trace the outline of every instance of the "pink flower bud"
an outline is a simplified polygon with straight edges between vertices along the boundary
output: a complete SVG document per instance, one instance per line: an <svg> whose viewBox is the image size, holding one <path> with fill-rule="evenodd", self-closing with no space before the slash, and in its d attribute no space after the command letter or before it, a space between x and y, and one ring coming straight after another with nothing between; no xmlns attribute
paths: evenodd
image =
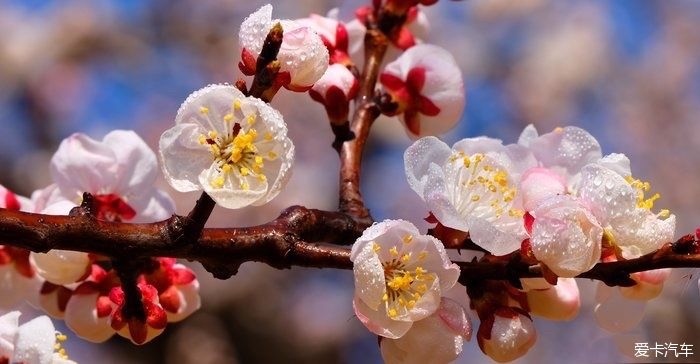
<svg viewBox="0 0 700 364"><path fill-rule="evenodd" d="M405 52L395 61L387 65L384 71L380 76L380 82L398 105L398 109L390 115L398 115L405 124L411 135L418 136L441 134L452 128L458 121L464 108L465 100L464 89L461 72L455 60L449 52L439 47L432 45L423 44L412 47Z"/></svg>
<svg viewBox="0 0 700 364"><path fill-rule="evenodd" d="M579 291L575 279L571 278L559 278L557 284L544 289L535 289L527 291L527 298L529 309L532 314L552 320L570 320L577 316L580 306L580 300Z"/></svg>
<svg viewBox="0 0 700 364"><path fill-rule="evenodd" d="M348 44L349 46L348 33L345 24L335 19L329 17L325 17L317 14L311 14L309 18L298 19L294 22L311 29L318 34L329 52L329 58L330 64L340 63L346 65L352 64L348 52Z"/></svg>
<svg viewBox="0 0 700 364"><path fill-rule="evenodd" d="M242 51L242 59L240 67L244 74L251 75L255 73L255 61L262 50L265 39L272 27L279 22L283 29L283 40L277 58L280 63L280 74L289 74L289 81L284 87L294 91L307 91L324 74L329 62L329 54L320 36L314 31L308 27L290 20L272 20L272 6L267 4L246 18L241 25L239 33L239 41Z"/></svg>
<svg viewBox="0 0 700 364"><path fill-rule="evenodd" d="M448 363L454 361L462 351L464 341L470 341L472 331L471 320L461 305L455 301L443 297L437 311L432 315L415 323L407 333L398 339L391 339L383 338L380 343L382 357L386 364L402 363L406 364L411 363Z"/></svg>
<svg viewBox="0 0 700 364"><path fill-rule="evenodd" d="M509 307L500 307L489 317L481 322L478 332L477 337L480 348L487 355L497 362L508 362L516 359L526 354L536 341L537 335L532 320L520 309Z"/></svg>
<svg viewBox="0 0 700 364"><path fill-rule="evenodd" d="M328 114L330 120L336 123L340 123L346 121L349 113L349 101L353 99L358 90L359 84L354 75L343 64L331 64L321 78L317 81L309 92L310 96L316 101L324 105Z"/></svg>

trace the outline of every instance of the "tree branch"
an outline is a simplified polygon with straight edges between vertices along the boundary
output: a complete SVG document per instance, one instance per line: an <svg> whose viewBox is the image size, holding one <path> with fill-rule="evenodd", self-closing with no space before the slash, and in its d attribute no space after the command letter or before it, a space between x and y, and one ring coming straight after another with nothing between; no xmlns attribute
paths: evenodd
<svg viewBox="0 0 700 364"><path fill-rule="evenodd" d="M37 252L45 252L56 249L88 252L111 257L176 257L200 262L218 278L227 278L236 273L240 264L249 261L258 261L277 268L288 268L294 265L323 268L351 268L349 250L335 246L324 246L313 243L326 242L349 246L365 229L345 214L292 206L281 213L277 219L262 225L251 227L219 229L204 229L198 240L186 235L185 226L186 217L175 215L170 219L155 223L142 224L117 223L101 221L88 214L77 214L73 216L58 216L34 214L4 209L0 209L0 240L3 244L15 246Z"/></svg>
<svg viewBox="0 0 700 364"><path fill-rule="evenodd" d="M390 15L380 9L376 15L370 15L366 25L367 29L364 41L365 47L364 51L365 57L363 70L360 79L360 89L355 99L356 105L350 126L354 138L346 141L342 144L340 151L340 189L339 210L350 215L358 221L367 225L371 224L372 220L369 210L365 207L360 188L360 179L362 156L371 125L380 116L380 111L374 101L375 95L375 89L381 65L389 44L388 34L391 34L402 26L405 21L405 16L401 17ZM336 141L339 135L336 131Z"/></svg>

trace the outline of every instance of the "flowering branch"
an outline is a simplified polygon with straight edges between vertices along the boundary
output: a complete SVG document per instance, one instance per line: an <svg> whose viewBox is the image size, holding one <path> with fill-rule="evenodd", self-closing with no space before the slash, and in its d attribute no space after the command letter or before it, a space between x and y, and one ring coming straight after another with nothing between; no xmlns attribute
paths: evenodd
<svg viewBox="0 0 700 364"><path fill-rule="evenodd" d="M114 257L152 257L167 256L198 261L217 278L227 278L234 274L242 263L250 261L261 262L280 269L296 266L322 268L352 269L349 249L336 246L317 244L323 242L349 246L361 235L363 227L345 214L293 206L281 212L279 217L265 224L252 227L213 229L204 229L199 240L183 242L183 216L176 216L164 221L147 224L115 223L100 221L87 215L75 216L50 216L0 209L0 242L40 253L55 249L82 251ZM663 268L700 267L700 243L689 234L653 252L635 259L598 264L578 277L599 280L611 285L629 285L629 273ZM530 265L515 256L508 260L469 262L457 262L461 269L460 280L514 280L520 278L541 277L543 272L539 265Z"/></svg>
<svg viewBox="0 0 700 364"><path fill-rule="evenodd" d="M217 278L227 278L236 273L240 264L249 261L263 262L277 268L288 268L294 265L311 267L348 269L352 267L347 249L313 244L319 242L330 242L342 245L351 245L364 229L345 214L292 206L282 212L278 218L265 224L253 227L218 229L204 229L199 240L193 240L185 235L184 226L185 217L174 215L171 219L148 224L112 223L98 220L88 214L69 216L43 215L0 209L0 239L3 243L37 252L45 252L56 249L88 252L111 257L155 257L166 256L198 261Z"/></svg>

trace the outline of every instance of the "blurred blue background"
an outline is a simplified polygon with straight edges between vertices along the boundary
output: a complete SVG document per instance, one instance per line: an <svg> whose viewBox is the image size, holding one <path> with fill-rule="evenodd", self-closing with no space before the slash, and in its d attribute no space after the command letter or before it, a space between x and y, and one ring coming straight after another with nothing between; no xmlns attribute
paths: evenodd
<svg viewBox="0 0 700 364"><path fill-rule="evenodd" d="M700 221L700 77L700 3L692 0L585 0L571 1L535 0L472 0L458 3L444 0L425 10L430 25L422 39L452 51L461 67L467 90L467 106L462 122L444 138L450 143L465 137L488 135L513 143L524 126L532 123L543 133L563 124L583 126L600 140L605 153L620 152L630 155L634 174L650 182L663 197L659 203L678 215L678 235L691 232ZM238 77L237 29L244 17L266 2L230 0L4 0L0 8L0 183L25 195L49 183L48 162L60 139L79 131L99 139L112 129L135 129L155 148L160 133L171 125L180 103L193 91L210 83L235 82ZM348 272L305 270L280 271L248 263L237 277L218 282L199 268L204 308L185 322L169 327L165 334L144 347L135 348L118 337L103 345L92 345L72 336L67 345L71 357L85 363L314 363L325 362L380 363L376 340L352 317L352 278ZM636 360L621 355L634 349L633 341L694 343L699 353L696 278L684 271L672 275L662 296L649 304L646 319L634 333L610 336L593 325L590 312L594 286L580 281L584 306L577 321L557 324L538 319L539 343L521 362L615 362ZM239 226L266 222L291 203L326 209L336 208L338 158L330 147L332 135L321 106L307 96L283 91L271 103L284 114L298 151L294 175L287 189L268 206L232 212L217 210L209 226ZM363 192L375 218L404 218L426 227L421 219L428 213L404 180L402 153L411 142L395 119L382 118L376 123L368 147L363 173ZM360 1L271 1L279 18L297 18L339 7L341 20L350 20ZM473 342L466 345L461 363L490 362ZM196 196L172 192L180 212L187 212ZM453 292L467 306L464 292Z"/></svg>

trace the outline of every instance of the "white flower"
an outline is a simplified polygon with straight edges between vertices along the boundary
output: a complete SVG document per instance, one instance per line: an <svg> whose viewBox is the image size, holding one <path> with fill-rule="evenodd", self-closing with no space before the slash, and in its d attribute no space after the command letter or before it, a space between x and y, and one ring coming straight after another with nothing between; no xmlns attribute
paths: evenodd
<svg viewBox="0 0 700 364"><path fill-rule="evenodd" d="M522 279L522 281L541 280L548 286L545 288L532 288L526 290L529 311L533 314L551 320L570 320L577 316L580 306L580 296L578 287L574 278L559 278L556 285L549 285L542 279ZM523 281L523 287L526 288L527 284Z"/></svg>
<svg viewBox="0 0 700 364"><path fill-rule="evenodd" d="M629 161L623 155L616 155L610 158L605 158L599 163L589 164L582 169L580 196L589 203L595 215L605 229L606 235L612 244L620 248L622 256L626 259L635 258L656 250L666 243L672 241L675 230L675 215L670 214L668 210L662 210L658 213L651 212L655 201L661 196L657 193L649 197L644 195L650 190L650 184L633 178L629 170Z"/></svg>
<svg viewBox="0 0 700 364"><path fill-rule="evenodd" d="M281 23L283 30L283 40L277 58L281 64L280 72L289 74L291 82L286 87L291 90L298 91L306 91L322 76L329 64L329 54L321 38L315 31L308 27L290 20L272 20L272 6L268 4L262 7L245 19L241 25L239 33L239 41L242 51L242 70L249 75L255 72L254 64L262 49L266 37L275 24Z"/></svg>
<svg viewBox="0 0 700 364"><path fill-rule="evenodd" d="M414 322L429 316L437 310L440 303L441 295L455 284L459 275L459 268L450 261L441 242L431 236L421 235L414 225L402 220L387 220L376 224L365 230L352 247L351 256L354 265L355 293L353 304L358 319L372 332L381 336L394 339L403 336L411 327Z"/></svg>
<svg viewBox="0 0 700 364"><path fill-rule="evenodd" d="M55 184L33 194L36 212L53 215L66 215L81 202L83 193L88 192L93 195L96 218L106 221L152 222L169 218L175 210L174 202L166 193L154 187L158 172L157 159L154 153L140 137L132 131L117 130L107 134L102 141L94 140L83 134L74 134L62 141L51 162L51 174ZM53 284L62 285L76 282L89 271L90 261L86 253L55 250L45 254L32 252L32 260L41 276Z"/></svg>
<svg viewBox="0 0 700 364"><path fill-rule="evenodd" d="M21 325L17 324L21 312L13 311L0 316L0 363L48 364L76 364L68 359L60 344L56 344L57 336L60 342L65 340L65 336L57 333L50 319L45 316L40 316ZM55 348L59 352L54 352Z"/></svg>
<svg viewBox="0 0 700 364"><path fill-rule="evenodd" d="M489 319L481 322L477 337L479 345L483 352L497 362L508 362L516 359L526 354L529 349L533 346L537 338L535 328L531 319L518 309L507 307L499 307Z"/></svg>
<svg viewBox="0 0 700 364"><path fill-rule="evenodd" d="M601 243L603 235L603 230L596 219L589 210L580 200L568 195L559 195L547 199L531 212L534 219L530 240L533 253L538 260L544 263L556 274L561 277L574 277L590 269L601 259Z"/></svg>
<svg viewBox="0 0 700 364"><path fill-rule="evenodd" d="M412 136L434 135L444 133L453 127L460 119L465 103L464 87L461 72L452 55L447 51L435 45L422 44L411 47L395 60L386 66L380 77L380 82L398 105L397 111L391 114L399 116Z"/></svg>
<svg viewBox="0 0 700 364"><path fill-rule="evenodd" d="M287 135L287 129L280 113L259 99L244 96L236 87L226 85L211 85L195 92L188 97L179 109L174 127L164 132L160 140L160 151L165 177L172 187L181 192L203 190L222 207L235 209L251 205L263 205L277 195L288 179L294 155L294 147Z"/></svg>
<svg viewBox="0 0 700 364"><path fill-rule="evenodd" d="M349 103L355 96L359 88L359 83L353 74L343 64L331 64L328 68L321 79L317 81L309 92L310 96L316 101L323 104L331 121L338 122L343 122L347 120L349 109Z"/></svg>
<svg viewBox="0 0 700 364"><path fill-rule="evenodd" d="M455 360L462 351L464 341L469 341L472 333L471 321L464 309L459 303L447 298L443 298L437 311L429 317L415 322L409 331L404 335L397 339L382 338L380 344L382 356L386 364L434 363L432 364L449 363Z"/></svg>
<svg viewBox="0 0 700 364"><path fill-rule="evenodd" d="M519 180L521 172L533 163L522 146L513 145L506 147L499 140L481 137L461 140L450 149L445 143L434 137L426 137L417 141L405 151L404 157L407 178L410 186L426 203L428 207L441 224L454 229L470 232L471 240L494 255L504 255L519 249L526 236L523 220L524 211L520 209L515 182Z"/></svg>
<svg viewBox="0 0 700 364"><path fill-rule="evenodd" d="M109 133L100 142L82 134L77 133L63 140L51 161L51 176L57 188L49 188L50 200L44 203L45 208L54 203L66 200L79 204L82 200L83 192L89 192L94 196L97 210L97 218L106 221L151 222L169 218L175 209L174 203L166 193L154 187L158 172L157 160L155 154L139 136L132 131L115 130Z"/></svg>

